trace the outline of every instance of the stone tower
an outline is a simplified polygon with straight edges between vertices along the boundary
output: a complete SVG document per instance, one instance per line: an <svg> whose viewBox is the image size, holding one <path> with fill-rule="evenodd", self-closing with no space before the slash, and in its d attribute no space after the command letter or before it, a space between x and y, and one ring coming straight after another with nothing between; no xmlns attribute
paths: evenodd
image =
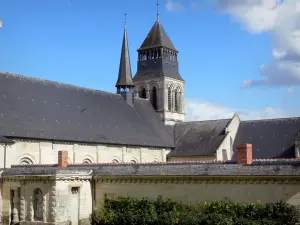
<svg viewBox="0 0 300 225"><path fill-rule="evenodd" d="M154 108L161 117L165 124L172 125L178 122L185 121L184 102L184 85L185 83L179 73L178 66L178 52L165 31L158 18L157 19L140 48L138 50L138 55L137 72L133 79L135 87L135 97L146 98L150 100Z"/></svg>
<svg viewBox="0 0 300 225"><path fill-rule="evenodd" d="M134 87L132 79L132 75L130 59L128 43L127 32L126 25L126 21L124 27L124 32L122 46L120 62L119 69L118 79L116 83L117 93L122 95L128 104L132 105L134 102L134 98L133 89Z"/></svg>

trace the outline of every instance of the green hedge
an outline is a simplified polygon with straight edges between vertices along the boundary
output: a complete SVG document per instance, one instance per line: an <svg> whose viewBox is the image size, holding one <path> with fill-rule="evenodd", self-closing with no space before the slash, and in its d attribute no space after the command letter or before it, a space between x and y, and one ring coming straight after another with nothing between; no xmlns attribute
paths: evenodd
<svg viewBox="0 0 300 225"><path fill-rule="evenodd" d="M300 214L298 208L283 202L264 204L257 203L245 204L234 203L229 201L223 201L207 202L203 204L185 204L169 200L157 199L155 202L144 198L140 199L136 199L128 197L119 197L117 198L106 198L99 209L94 211L90 218L92 225L176 225L250 225L285 225L294 224L300 220Z"/></svg>

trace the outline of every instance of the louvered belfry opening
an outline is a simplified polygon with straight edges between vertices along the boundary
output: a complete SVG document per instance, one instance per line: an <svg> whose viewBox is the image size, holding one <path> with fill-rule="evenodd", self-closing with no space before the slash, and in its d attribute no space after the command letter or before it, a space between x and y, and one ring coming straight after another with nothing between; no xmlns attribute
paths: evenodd
<svg viewBox="0 0 300 225"><path fill-rule="evenodd" d="M157 89L156 87L152 87L151 91L150 96L151 103L154 109L156 110L158 109L157 102Z"/></svg>

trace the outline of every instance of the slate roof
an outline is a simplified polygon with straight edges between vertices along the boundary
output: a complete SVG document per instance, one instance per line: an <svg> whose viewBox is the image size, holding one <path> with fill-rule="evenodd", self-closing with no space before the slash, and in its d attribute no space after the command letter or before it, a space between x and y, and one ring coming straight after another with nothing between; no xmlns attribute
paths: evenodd
<svg viewBox="0 0 300 225"><path fill-rule="evenodd" d="M118 79L116 84L116 88L118 86L133 86L132 78L132 74L131 67L129 51L127 34L126 27L126 25L125 24L124 31L122 46L121 55L119 69Z"/></svg>
<svg viewBox="0 0 300 225"><path fill-rule="evenodd" d="M179 163L177 164L173 163L171 164L147 164L125 165L103 165L94 170L94 175L103 177L108 176L118 177L119 176L128 176L132 177L137 176L300 176L300 164L292 165L294 164L286 165L272 165L274 164L266 165L262 164L250 165L233 164L219 163Z"/></svg>
<svg viewBox="0 0 300 225"><path fill-rule="evenodd" d="M215 152L225 137L225 129L231 119L224 119L220 120L210 120L206 121L186 122L178 123L174 125L175 144L175 148L168 154L168 158L169 157L202 156L211 156L215 154Z"/></svg>
<svg viewBox="0 0 300 225"><path fill-rule="evenodd" d="M173 138L168 134L168 130L155 111L148 100L136 99L133 106L127 104L121 95L114 94L102 91L89 89L61 83L6 73L0 73L0 136L11 137L83 142L101 143L161 147L173 147Z"/></svg>
<svg viewBox="0 0 300 225"><path fill-rule="evenodd" d="M1 177L17 176L43 176L41 177L50 176L57 176L61 175L68 176L76 175L77 177L79 175L83 176L92 175L93 169L92 171L89 167L83 168L63 168L57 167L57 165L53 166L45 165L42 165L38 166L23 166L13 167L8 169L4 169L1 175Z"/></svg>
<svg viewBox="0 0 300 225"><path fill-rule="evenodd" d="M140 50L158 47L165 47L176 51L176 49L173 44L166 32L165 30L159 21L160 20L157 20L151 29L146 38L139 49L138 48L138 52Z"/></svg>
<svg viewBox="0 0 300 225"><path fill-rule="evenodd" d="M238 130L234 143L234 150L240 144L244 143L248 143L252 144L253 157L254 159L277 158L295 158L295 138L300 129L300 117L297 118L268 119L264 120L241 121ZM234 160L236 157L236 153L235 151L233 158Z"/></svg>
<svg viewBox="0 0 300 225"><path fill-rule="evenodd" d="M285 177L283 176L292 177L294 176L299 178L300 172L300 160L278 161L255 161L250 165L243 165L232 162L221 162L209 163L195 162L187 163L189 162L182 163L138 164L102 164L90 165L86 164L76 165L69 165L65 168L60 168L55 165L15 166L15 167L3 170L1 177L18 176L75 176L80 175L84 176L91 175L102 178L109 177L151 177L155 176L162 177L179 176L219 177L242 176L254 176L258 177L263 176L263 177L274 176Z"/></svg>
<svg viewBox="0 0 300 225"><path fill-rule="evenodd" d="M9 139L2 136L0 136L0 143L5 143L9 144L10 142L10 144L15 143L13 141Z"/></svg>
<svg viewBox="0 0 300 225"><path fill-rule="evenodd" d="M148 79L153 79L163 77L167 77L178 80L183 81L184 81L180 74L179 74L178 70L172 69L167 69L157 68L159 69L153 68L155 65L154 63L152 67L152 68L148 70L138 70L133 79L135 81L142 81Z"/></svg>

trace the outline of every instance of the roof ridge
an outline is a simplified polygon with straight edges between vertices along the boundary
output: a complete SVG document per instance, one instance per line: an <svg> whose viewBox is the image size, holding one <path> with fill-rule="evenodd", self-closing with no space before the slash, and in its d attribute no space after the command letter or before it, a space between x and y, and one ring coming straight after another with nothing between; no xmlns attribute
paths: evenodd
<svg viewBox="0 0 300 225"><path fill-rule="evenodd" d="M119 94L102 90L95 89L91 88L84 87L73 84L70 84L57 81L44 79L45 78L34 77L26 75L14 73L8 72L0 71L0 77L1 75L1 74L6 75L18 77L30 80L35 80L39 82L46 82L50 84L62 85L69 86L72 88L79 88L83 90L94 92L101 92L106 94L117 95L115 96L120 96Z"/></svg>
<svg viewBox="0 0 300 225"><path fill-rule="evenodd" d="M300 119L300 117L280 117L276 118L271 118L261 119L245 120L241 120L241 122L254 122L265 121L280 120L296 119Z"/></svg>
<svg viewBox="0 0 300 225"><path fill-rule="evenodd" d="M226 118L228 119L217 119L205 120L191 121L180 122L179 124L186 123L202 122L216 121L231 120L231 118Z"/></svg>

